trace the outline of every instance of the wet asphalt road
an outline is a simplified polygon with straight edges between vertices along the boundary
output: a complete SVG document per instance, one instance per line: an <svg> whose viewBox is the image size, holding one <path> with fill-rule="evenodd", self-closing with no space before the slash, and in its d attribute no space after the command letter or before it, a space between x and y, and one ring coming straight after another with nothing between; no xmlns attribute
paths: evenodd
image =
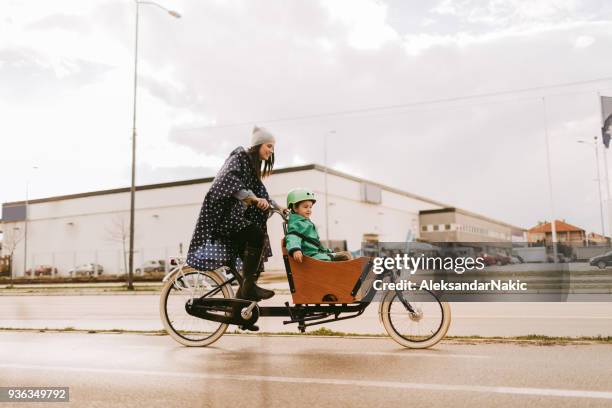
<svg viewBox="0 0 612 408"><path fill-rule="evenodd" d="M152 294L90 295L8 296L4 294L0 296L0 327L25 328L60 328L154 330L162 329L159 313L159 294ZM587 303L455 303L451 304L452 322L448 335L513 336L535 334L554 336L612 336L612 303L591 302ZM385 333L378 317L378 303L372 303L361 317L339 322L327 323L323 326L333 330L351 333ZM258 325L266 332L297 332L295 325L283 325L283 318L267 318L259 321ZM260 302L261 305L281 305L291 297L280 294L267 301Z"/></svg>
<svg viewBox="0 0 612 408"><path fill-rule="evenodd" d="M459 344L444 342L429 350L405 350L388 339L319 338L286 336L270 337L246 335L227 335L209 348L185 348L166 336L59 333L1 332L0 337L0 386L69 386L71 402L52 406L89 407L280 407L340 406L363 407L389 406L416 407L514 407L519 406L558 407L612 407L612 345L569 345L541 346L509 344ZM0 407L41 407L41 403L0 403Z"/></svg>

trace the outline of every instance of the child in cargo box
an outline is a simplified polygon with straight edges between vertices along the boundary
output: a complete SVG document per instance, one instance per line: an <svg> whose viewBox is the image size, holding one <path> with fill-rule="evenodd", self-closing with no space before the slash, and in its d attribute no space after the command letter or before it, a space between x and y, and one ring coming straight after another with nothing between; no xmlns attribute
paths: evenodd
<svg viewBox="0 0 612 408"><path fill-rule="evenodd" d="M304 255L323 261L340 261L353 259L351 253L347 251L334 252L330 249L323 246L320 241L315 225L310 219L312 212L312 207L316 201L313 191L301 188L290 190L287 197L287 206L291 211L288 221L288 226L285 241L285 245L289 254L297 262L301 263Z"/></svg>

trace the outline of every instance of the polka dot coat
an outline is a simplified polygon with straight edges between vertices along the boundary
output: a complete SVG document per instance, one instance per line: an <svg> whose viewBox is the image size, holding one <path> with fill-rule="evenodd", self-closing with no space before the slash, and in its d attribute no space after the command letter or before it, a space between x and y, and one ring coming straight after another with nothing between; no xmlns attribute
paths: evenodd
<svg viewBox="0 0 612 408"><path fill-rule="evenodd" d="M204 199L190 245L187 258L187 265L200 270L213 270L223 266L240 268L241 264L238 252L231 241L230 236L253 223L259 226L266 234L264 253L264 262L272 255L267 234L266 223L268 218L267 213L254 206L244 207L241 202L232 195L240 190L250 190L258 197L271 200L264 185L257 177L249 156L243 147L237 147L229 156L213 181L209 190Z"/></svg>

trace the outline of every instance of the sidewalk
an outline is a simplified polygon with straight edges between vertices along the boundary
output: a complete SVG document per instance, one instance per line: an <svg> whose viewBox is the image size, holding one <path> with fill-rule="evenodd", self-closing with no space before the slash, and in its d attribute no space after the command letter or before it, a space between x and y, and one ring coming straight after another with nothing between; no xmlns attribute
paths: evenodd
<svg viewBox="0 0 612 408"><path fill-rule="evenodd" d="M162 282L140 282L134 283L134 291L129 291L125 283L121 282L113 283L86 283L64 284L32 284L14 285L10 288L6 285L0 285L0 296L60 296L99 295L152 295L156 294L161 290ZM289 289L286 282L280 282L276 281L272 282L261 279L258 284L263 287L273 290L279 294L289 294ZM235 285L233 290L236 291Z"/></svg>

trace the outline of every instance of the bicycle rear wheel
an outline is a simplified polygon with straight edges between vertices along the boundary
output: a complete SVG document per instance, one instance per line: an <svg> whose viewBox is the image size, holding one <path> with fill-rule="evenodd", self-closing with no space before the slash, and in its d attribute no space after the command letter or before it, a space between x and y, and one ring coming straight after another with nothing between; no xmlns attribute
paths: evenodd
<svg viewBox="0 0 612 408"><path fill-rule="evenodd" d="M170 336L179 343L186 346L199 347L207 346L218 340L228 328L228 324L206 320L188 314L185 308L186 303L195 299L205 296L209 298L233 298L234 294L229 284L221 286L224 281L216 271L200 271L185 267L182 272L177 273L165 282L161 292L160 301L160 314L163 325Z"/></svg>
<svg viewBox="0 0 612 408"><path fill-rule="evenodd" d="M402 292L402 295L415 312L410 312L398 297L398 293L392 290L386 294L381 303L379 311L383 326L392 339L404 347L421 349L432 347L444 338L449 328L451 320L450 305L446 302L442 302L430 291Z"/></svg>

